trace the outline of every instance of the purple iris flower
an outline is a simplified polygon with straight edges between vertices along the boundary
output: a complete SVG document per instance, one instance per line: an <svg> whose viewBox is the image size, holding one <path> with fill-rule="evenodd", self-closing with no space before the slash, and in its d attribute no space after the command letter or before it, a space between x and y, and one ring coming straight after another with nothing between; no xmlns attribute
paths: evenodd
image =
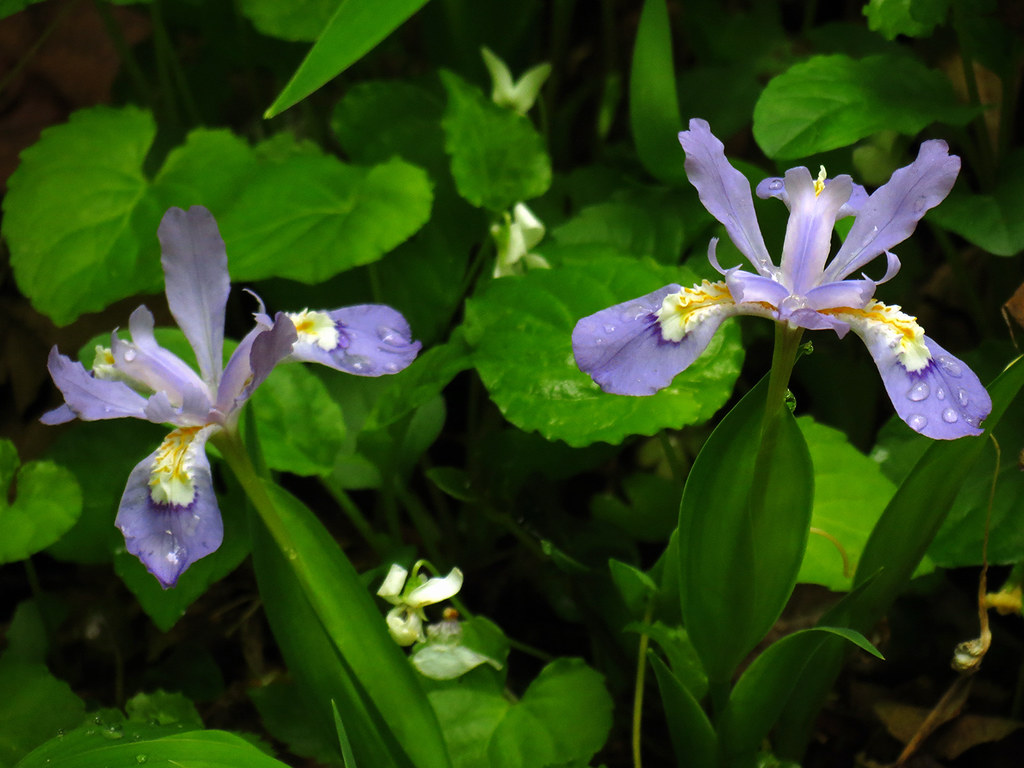
<svg viewBox="0 0 1024 768"><path fill-rule="evenodd" d="M723 270L716 259L717 238L711 240L707 258L725 279L684 288L675 284L585 317L576 324L572 339L577 364L607 393L648 396L666 387L701 354L724 319L738 314L757 315L804 329L833 329L841 338L851 329L867 346L898 415L915 431L938 440L981 434L980 424L991 410L991 399L974 372L927 336L914 317L872 298L877 285L893 277L901 265L890 249L910 236L926 211L941 202L950 191L961 165L942 140L924 141L915 162L896 171L888 182L870 195L846 175L827 180L823 167L816 179L804 166L788 170L783 178L767 178L757 186L758 197L782 199L790 211L780 265L773 263L757 223L749 182L725 158L724 147L704 120L694 119L679 138L686 155L686 172L706 209L725 226L727 234L755 271L734 267ZM856 217L847 237L832 259L828 260L836 219L852 215ZM864 276L848 278L884 252L888 264L884 276L876 281Z"/></svg>
<svg viewBox="0 0 1024 768"><path fill-rule="evenodd" d="M174 426L158 448L137 465L128 478L115 523L125 536L127 550L138 557L164 588L170 588L192 563L216 550L222 541L223 528L205 448L206 441L220 430L236 431L240 409L277 363L289 361L318 362L356 375L375 376L401 371L411 363L420 349L401 313L385 305L362 305L327 311L280 313L270 319L260 301L255 325L223 366L224 316L230 288L226 250L212 214L198 205L186 211L175 207L167 211L158 229L169 309L195 352L199 373L154 340L154 317L144 305L136 309L129 319L130 342L112 334L110 348L99 348L92 372L52 348L48 362L49 371L66 404L42 416L43 423L58 424L78 418L86 421L131 417Z"/></svg>

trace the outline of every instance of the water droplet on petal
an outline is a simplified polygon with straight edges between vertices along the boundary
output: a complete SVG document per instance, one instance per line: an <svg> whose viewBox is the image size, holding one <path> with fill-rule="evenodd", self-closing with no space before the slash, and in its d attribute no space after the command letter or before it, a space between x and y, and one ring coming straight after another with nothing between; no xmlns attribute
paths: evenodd
<svg viewBox="0 0 1024 768"><path fill-rule="evenodd" d="M601 337L597 337L599 338L595 338L594 343L597 347L598 346L605 344L605 339Z"/></svg>
<svg viewBox="0 0 1024 768"><path fill-rule="evenodd" d="M946 374L953 377L959 378L963 373L961 365L955 360L946 356L940 356L938 359L938 363Z"/></svg>
<svg viewBox="0 0 1024 768"><path fill-rule="evenodd" d="M966 407L969 402L969 398L968 394L964 388L958 388L957 390L956 397L957 401L961 407Z"/></svg>
<svg viewBox="0 0 1024 768"><path fill-rule="evenodd" d="M399 363L393 361L389 361L384 366L384 370L389 373L394 373L402 369Z"/></svg>
<svg viewBox="0 0 1024 768"><path fill-rule="evenodd" d="M136 354L135 350L131 349L127 349L124 353L123 357L125 361L130 363L135 360Z"/></svg>
<svg viewBox="0 0 1024 768"><path fill-rule="evenodd" d="M373 370L373 362L367 357L360 355L350 355L345 358L346 368L355 373L368 373Z"/></svg>
<svg viewBox="0 0 1024 768"><path fill-rule="evenodd" d="M780 179L775 179L769 183L768 188L773 191L779 190L783 187L783 183Z"/></svg>
<svg viewBox="0 0 1024 768"><path fill-rule="evenodd" d="M924 429L927 425L928 421L926 417L920 414L910 415L907 421L908 425L913 429L918 432Z"/></svg>
<svg viewBox="0 0 1024 768"><path fill-rule="evenodd" d="M939 400L944 400L946 396L946 392L943 387L939 387L936 392L936 395Z"/></svg>
<svg viewBox="0 0 1024 768"><path fill-rule="evenodd" d="M378 338L383 342L392 346L398 346L406 343L405 337L395 329L385 326L379 326L377 329Z"/></svg>
<svg viewBox="0 0 1024 768"><path fill-rule="evenodd" d="M927 196L921 196L915 201L914 207L915 213L922 213L926 210L927 202Z"/></svg>
<svg viewBox="0 0 1024 768"><path fill-rule="evenodd" d="M911 387L907 394L907 398L912 401L917 402L924 400L930 395L930 389L928 383L924 381L919 381Z"/></svg>
<svg viewBox="0 0 1024 768"><path fill-rule="evenodd" d="M608 334L611 334L615 332L615 326L611 324L605 324L604 327L604 332Z"/></svg>
<svg viewBox="0 0 1024 768"><path fill-rule="evenodd" d="M952 408L945 408L942 413L942 419L947 423L952 424L958 421L959 416L956 410Z"/></svg>

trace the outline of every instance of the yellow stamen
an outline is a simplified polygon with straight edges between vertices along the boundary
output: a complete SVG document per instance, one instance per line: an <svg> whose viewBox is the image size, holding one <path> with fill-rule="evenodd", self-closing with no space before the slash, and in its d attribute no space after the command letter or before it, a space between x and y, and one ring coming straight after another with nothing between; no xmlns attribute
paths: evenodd
<svg viewBox="0 0 1024 768"><path fill-rule="evenodd" d="M819 170L819 174L813 183L816 197L819 196L825 187L826 175L826 169L822 164Z"/></svg>
<svg viewBox="0 0 1024 768"><path fill-rule="evenodd" d="M824 314L852 316L865 322L881 324L888 339L890 347L897 350L898 361L909 372L919 371L927 367L931 359L931 354L924 342L924 330L917 322L915 317L903 313L898 305L887 305L872 299L863 309L845 307L820 310Z"/></svg>
<svg viewBox="0 0 1024 768"><path fill-rule="evenodd" d="M340 335L335 323L327 313L319 311L309 311L305 309L298 313L288 313L294 324L300 341L308 343L314 343L325 351L331 351L339 345Z"/></svg>
<svg viewBox="0 0 1024 768"><path fill-rule="evenodd" d="M175 429L166 437L157 451L150 473L149 485L151 499L156 503L188 506L195 499L195 489L192 470L194 465L196 447L194 441L196 436L203 427L193 426Z"/></svg>
<svg viewBox="0 0 1024 768"><path fill-rule="evenodd" d="M679 342L714 309L723 304L734 304L733 299L724 281L713 283L705 280L700 284L666 296L660 309L656 313L662 332L663 339Z"/></svg>

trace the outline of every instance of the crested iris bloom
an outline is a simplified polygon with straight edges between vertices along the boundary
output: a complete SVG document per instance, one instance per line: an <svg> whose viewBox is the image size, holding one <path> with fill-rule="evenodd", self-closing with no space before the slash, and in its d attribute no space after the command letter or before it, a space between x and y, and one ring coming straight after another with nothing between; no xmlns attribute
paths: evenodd
<svg viewBox="0 0 1024 768"><path fill-rule="evenodd" d="M723 270L716 259L717 237L709 244L708 259L725 279L684 288L675 284L579 320L571 337L577 364L606 392L628 395L650 395L665 387L701 354L724 319L739 314L763 316L798 329L832 329L841 337L851 330L866 344L898 415L914 430L931 438L948 439L981 434L980 424L991 410L991 399L976 375L963 363L926 336L914 317L872 298L877 285L896 275L900 263L890 249L909 237L926 211L941 202L951 190L961 164L942 141L924 141L915 162L896 171L888 182L870 195L845 174L828 180L823 168L815 179L804 166L788 170L783 178L767 178L757 186L758 197L780 199L790 211L780 264L769 257L755 214L750 187L744 176L727 161L722 144L703 120L694 119L679 138L686 155L686 172L706 209L720 222L754 271L734 267ZM856 218L841 248L829 259L835 220L850 215ZM878 281L864 275L849 277L883 254L888 266Z"/></svg>
<svg viewBox="0 0 1024 768"><path fill-rule="evenodd" d="M131 417L174 426L158 448L135 467L128 478L115 523L125 536L126 546L167 589L192 563L218 549L224 533L204 445L219 430L236 431L240 408L278 363L288 361L318 362L356 375L375 376L400 371L411 363L420 348L400 312L384 305L363 305L333 310L266 315L260 302L253 329L243 339L225 366L223 358L225 308L230 288L225 247L212 214L197 205L186 211L175 207L167 211L158 229L169 309L195 353L200 373L155 341L153 315L144 305L134 310L129 321L130 342L120 339L115 329L109 348L99 347L92 372L52 348L48 362L49 371L66 404L42 416L43 423L58 424L77 418L87 421Z"/></svg>

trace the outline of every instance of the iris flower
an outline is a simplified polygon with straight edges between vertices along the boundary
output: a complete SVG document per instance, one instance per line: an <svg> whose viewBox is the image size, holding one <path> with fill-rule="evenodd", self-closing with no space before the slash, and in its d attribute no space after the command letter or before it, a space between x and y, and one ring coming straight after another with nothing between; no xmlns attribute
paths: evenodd
<svg viewBox="0 0 1024 768"><path fill-rule="evenodd" d="M129 319L130 341L122 340L114 330L109 348L99 348L92 372L52 348L48 361L49 371L66 404L42 416L43 423L58 424L78 418L86 421L130 417L174 426L163 442L131 471L114 524L124 533L127 550L138 557L164 588L170 588L192 563L216 550L222 541L223 528L205 448L207 440L221 430L236 431L240 409L277 363L288 361L318 362L356 375L373 376L397 372L410 364L420 348L400 312L384 305L362 305L333 310L266 315L261 301L253 329L243 338L227 364L223 366L224 316L230 285L225 247L212 214L198 205L186 211L175 207L167 211L158 230L169 309L195 353L200 373L154 340L154 316L144 305L137 308Z"/></svg>
<svg viewBox="0 0 1024 768"><path fill-rule="evenodd" d="M896 171L888 182L870 195L845 174L828 180L823 168L815 179L805 166L789 169L783 178L767 178L756 187L759 198L777 197L790 211L780 264L776 265L768 253L756 218L750 187L744 176L727 161L723 146L703 120L693 119L679 138L686 155L685 169L704 206L721 224L754 271L736 267L722 269L716 257L717 238L710 240L708 260L725 279L684 288L676 284L590 315L577 323L572 336L576 363L606 392L628 395L650 395L666 387L704 351L722 321L737 314L758 315L799 329L833 329L841 338L851 329L867 346L898 416L917 432L939 440L981 434L980 424L991 410L991 399L975 374L966 365L929 338L913 316L873 298L876 286L897 274L900 264L890 249L910 236L924 213L947 197L961 166L942 140L924 141L914 162ZM856 218L840 249L829 259L835 220L850 215ZM857 272L884 253L888 268L878 281Z"/></svg>

